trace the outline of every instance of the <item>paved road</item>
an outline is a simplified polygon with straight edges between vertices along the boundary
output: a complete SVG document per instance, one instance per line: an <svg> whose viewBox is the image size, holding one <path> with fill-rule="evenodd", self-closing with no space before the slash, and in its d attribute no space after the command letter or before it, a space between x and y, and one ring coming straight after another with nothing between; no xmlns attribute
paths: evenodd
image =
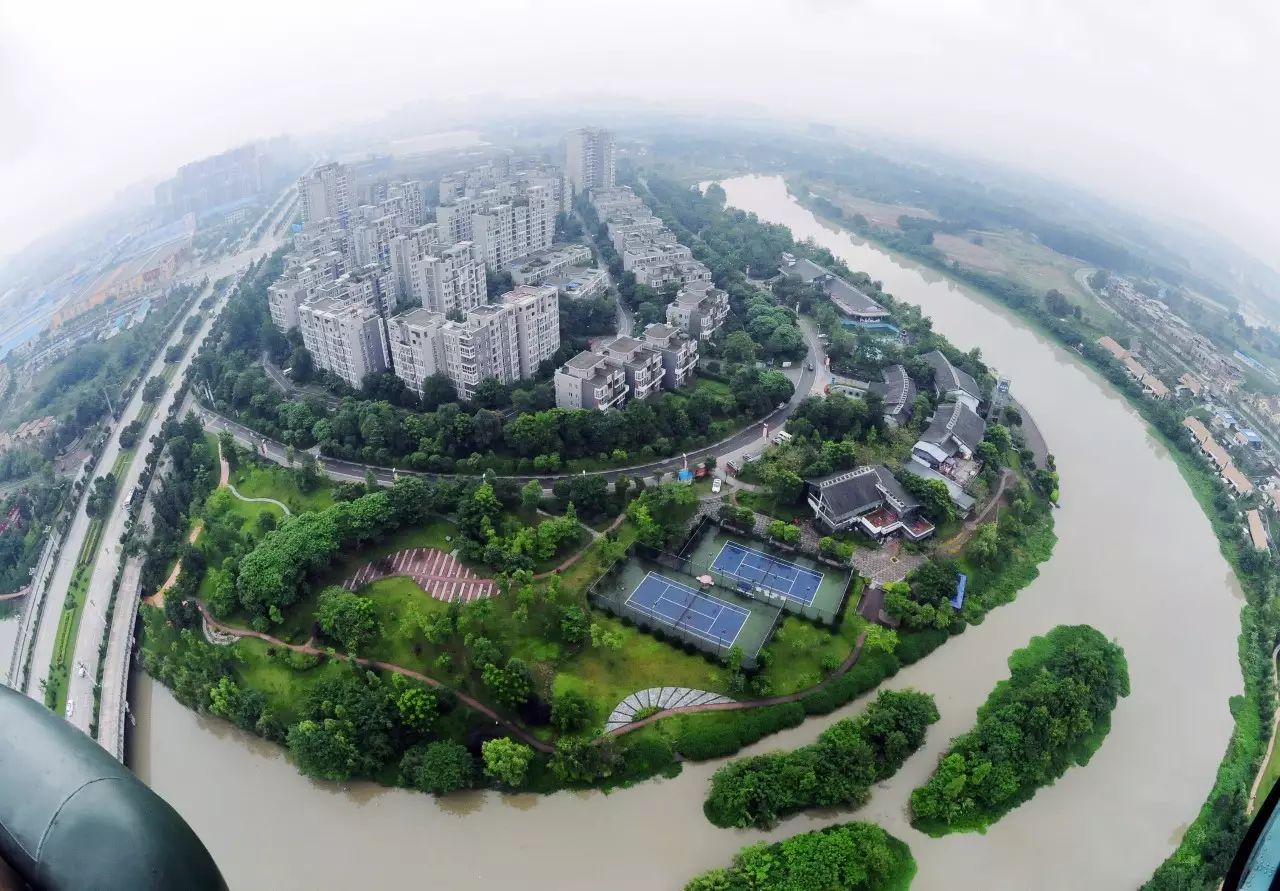
<svg viewBox="0 0 1280 891"><path fill-rule="evenodd" d="M121 539L125 524L124 500L137 484L145 463L139 455L117 485L120 496L104 528L100 549L92 568L87 601L78 630L68 694L69 701L74 701L72 723L86 731L92 718L93 689L99 658L99 647L106 633L105 615L112 583L121 560ZM70 586L76 560L90 525L82 505L78 505L47 594L49 600L34 637L34 654L25 692L33 698L43 700L41 683L48 675L53 655L61 604ZM209 280L209 287L193 302L191 312L199 312L199 304L218 279L232 275L279 244L275 237L262 239L262 246L236 253L181 277L185 281ZM120 453L118 431L137 417L142 407L140 386L124 409L94 473L98 476L113 466ZM140 450L159 431L175 393L172 386L166 390L140 439ZM179 362L174 379L180 381L197 349L211 328L216 312L207 315L185 357ZM162 349L145 376L159 375L165 368ZM169 344L177 343L182 337L180 323ZM121 620L133 621L117 613Z"/></svg>
<svg viewBox="0 0 1280 891"><path fill-rule="evenodd" d="M651 463L593 473L611 481L622 475L634 477L672 471L697 462L709 455L716 455L718 467L730 459L759 455L768 445L765 429L771 434L779 429L803 399L814 393L821 393L830 377L821 359L822 354L815 327L806 319L801 319L801 330L807 341L816 369L811 371L803 362L786 372L795 384L795 392L790 402L764 419L716 444L689 452L685 455ZM216 431L229 430L239 442L275 463L287 464L286 445L265 438L250 429L208 409L202 409L206 429ZM331 478L342 481L364 481L370 468L379 482L390 484L399 475L413 472L343 460L318 455L319 467ZM533 479L548 482L577 475L578 474L520 475L505 477L523 483ZM434 474L417 474L430 477Z"/></svg>

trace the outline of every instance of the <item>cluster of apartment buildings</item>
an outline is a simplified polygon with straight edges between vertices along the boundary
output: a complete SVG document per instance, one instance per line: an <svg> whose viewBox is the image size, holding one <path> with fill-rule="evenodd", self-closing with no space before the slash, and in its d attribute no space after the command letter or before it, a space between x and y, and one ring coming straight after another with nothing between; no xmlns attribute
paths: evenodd
<svg viewBox="0 0 1280 891"><path fill-rule="evenodd" d="M1195 331L1191 324L1174 312L1162 301L1145 296L1129 280L1113 275L1108 282L1105 293L1113 299L1113 305L1122 315L1148 328L1165 341L1182 358L1194 368L1199 378L1220 395L1228 395L1234 392L1243 381L1243 373L1237 360L1222 354L1209 338Z"/></svg>
<svg viewBox="0 0 1280 891"><path fill-rule="evenodd" d="M692 380L698 357L698 341L684 331L665 324L655 323L647 326L640 337L620 336L602 345L596 351L583 351L564 364L555 374L556 403L558 408L603 410L618 408L631 399L644 399L663 389L676 391Z"/></svg>
<svg viewBox="0 0 1280 891"><path fill-rule="evenodd" d="M585 130L569 134L569 172L544 162L504 158L441 177L433 219L429 218L423 183L415 181L374 184L371 203L359 204L349 168L333 162L311 170L298 181L301 224L281 277L268 291L272 322L283 332L297 327L316 365L358 388L366 375L391 371L420 394L425 376L446 373L463 399L471 399L479 382L491 376L505 383L531 375L560 348L558 297L592 296L606 290L607 274L591 267L591 252L585 245L555 245L556 216L568 209L573 188L611 187L614 173L612 136L605 131ZM518 287L489 302L485 270L509 270Z"/></svg>
<svg viewBox="0 0 1280 891"><path fill-rule="evenodd" d="M1170 394L1170 390L1159 377L1152 373L1134 357L1132 353L1108 335L1098 338L1097 343L1120 362L1126 370L1142 387L1147 394L1159 399L1166 399ZM1184 374L1184 378L1193 376ZM1183 386L1190 386L1184 381Z"/></svg>
<svg viewBox="0 0 1280 891"><path fill-rule="evenodd" d="M671 283L680 287L666 311L667 325L686 331L695 340L707 340L721 328L729 312L728 294L712 285L710 269L704 264L693 258L691 249L680 243L667 227L629 187L592 189L591 202L621 260L623 271L634 274L637 284L659 289Z"/></svg>

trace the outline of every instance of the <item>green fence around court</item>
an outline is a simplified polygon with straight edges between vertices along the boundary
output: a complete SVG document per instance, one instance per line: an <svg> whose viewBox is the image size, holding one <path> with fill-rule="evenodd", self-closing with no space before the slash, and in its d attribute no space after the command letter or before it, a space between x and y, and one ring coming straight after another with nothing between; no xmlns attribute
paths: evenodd
<svg viewBox="0 0 1280 891"><path fill-rule="evenodd" d="M742 597L775 605L782 610L827 625L835 624L847 597L853 577L852 569L824 564L803 553L782 551L762 540L728 533L713 520L704 517L685 541L678 556L665 553L652 553L647 556L664 566L693 577L710 576L716 585L733 591ZM726 543L734 543L823 576L810 604L768 590L767 586L751 584L715 568L714 561Z"/></svg>
<svg viewBox="0 0 1280 891"><path fill-rule="evenodd" d="M759 653L771 637L781 617L781 610L776 604L744 597L732 587L726 588L717 584L704 586L696 578L640 553L633 552L631 556L618 561L590 586L588 596L592 605L625 619L655 636L677 645L711 654L723 659L727 658L732 647L737 646L743 654L743 667L750 669L756 666ZM693 629L669 622L642 610L627 601L650 572L750 613L734 641L722 641L711 639Z"/></svg>

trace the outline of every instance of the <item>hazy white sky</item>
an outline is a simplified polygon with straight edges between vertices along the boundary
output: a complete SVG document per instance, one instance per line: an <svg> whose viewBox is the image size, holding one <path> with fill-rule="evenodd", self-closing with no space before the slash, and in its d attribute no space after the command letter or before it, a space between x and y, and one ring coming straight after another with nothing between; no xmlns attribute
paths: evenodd
<svg viewBox="0 0 1280 891"><path fill-rule="evenodd" d="M1204 222L1280 266L1280 178L1272 174L1280 139L1275 103L1280 81L1280 4L1258 0L830 0L607 3L591 0L528 2L481 0L342 0L222 0L214 4L79 0L63 4L14 1L0 7L0 257L100 205L123 186L250 138L368 120L413 100L454 101L484 92L523 97L583 92L748 102L778 109L778 114L858 127L948 145L996 160L1009 161L1126 201Z"/></svg>

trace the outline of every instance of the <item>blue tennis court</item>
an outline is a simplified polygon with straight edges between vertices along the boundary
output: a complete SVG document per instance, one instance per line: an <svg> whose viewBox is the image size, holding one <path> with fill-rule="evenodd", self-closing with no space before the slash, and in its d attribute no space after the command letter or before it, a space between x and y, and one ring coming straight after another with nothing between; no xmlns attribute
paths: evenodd
<svg viewBox="0 0 1280 891"><path fill-rule="evenodd" d="M739 586L746 590L753 586L759 587L807 605L812 604L824 577L821 573L769 555L732 541L725 543L711 565L714 570L739 580Z"/></svg>
<svg viewBox="0 0 1280 891"><path fill-rule="evenodd" d="M628 605L670 626L681 629L708 642L724 647L732 646L751 614L748 610L706 594L649 571L626 600Z"/></svg>

